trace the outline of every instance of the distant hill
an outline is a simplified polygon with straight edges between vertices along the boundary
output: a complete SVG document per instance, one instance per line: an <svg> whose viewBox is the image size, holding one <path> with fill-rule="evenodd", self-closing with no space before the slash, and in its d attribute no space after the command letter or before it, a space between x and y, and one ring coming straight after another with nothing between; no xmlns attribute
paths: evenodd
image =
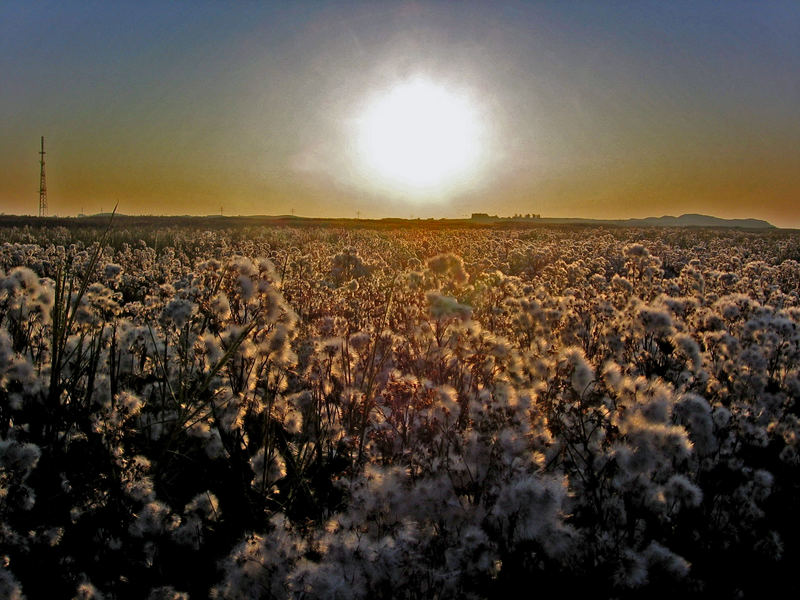
<svg viewBox="0 0 800 600"><path fill-rule="evenodd" d="M697 214L684 214L678 217L671 216L653 217L642 219L631 219L626 221L628 224L640 226L673 226L719 227L763 228L775 228L775 226L764 220L752 219L724 219L712 216Z"/></svg>
<svg viewBox="0 0 800 600"><path fill-rule="evenodd" d="M696 214L684 214L678 217L672 216L651 217L639 219L624 219L608 220L573 218L562 219L554 218L544 218L539 220L543 222L562 223L602 224L641 227L722 227L756 229L775 229L776 227L767 221L756 219L725 219L712 216Z"/></svg>

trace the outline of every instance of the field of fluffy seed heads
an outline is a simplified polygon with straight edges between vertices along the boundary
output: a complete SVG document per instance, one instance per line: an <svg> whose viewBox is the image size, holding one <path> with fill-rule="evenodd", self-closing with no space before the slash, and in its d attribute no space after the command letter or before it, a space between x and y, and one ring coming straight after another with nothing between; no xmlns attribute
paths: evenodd
<svg viewBox="0 0 800 600"><path fill-rule="evenodd" d="M266 228L216 232L187 229L97 232L8 228L0 251L0 598L490 598L517 590L599 597L740 596L796 587L800 513L800 239L797 234L688 230L572 229L401 231Z"/></svg>

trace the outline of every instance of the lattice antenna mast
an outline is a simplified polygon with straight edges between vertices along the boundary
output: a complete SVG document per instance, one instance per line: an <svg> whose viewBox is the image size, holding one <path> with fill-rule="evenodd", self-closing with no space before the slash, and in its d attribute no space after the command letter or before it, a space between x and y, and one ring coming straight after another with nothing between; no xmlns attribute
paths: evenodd
<svg viewBox="0 0 800 600"><path fill-rule="evenodd" d="M39 200L39 217L43 217L47 216L48 208L46 183L45 162L44 137L43 135L41 138L40 163L40 177Z"/></svg>

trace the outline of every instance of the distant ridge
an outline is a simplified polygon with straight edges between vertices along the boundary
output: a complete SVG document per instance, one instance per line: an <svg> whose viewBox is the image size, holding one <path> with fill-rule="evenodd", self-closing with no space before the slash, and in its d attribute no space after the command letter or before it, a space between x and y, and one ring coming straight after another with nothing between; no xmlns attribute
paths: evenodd
<svg viewBox="0 0 800 600"><path fill-rule="evenodd" d="M646 226L650 225L655 226L688 226L711 227L730 227L753 228L774 228L776 227L767 221L749 218L747 219L724 219L712 216L697 214L684 214L678 217L670 216L654 217L650 217L643 219L630 219L626 222L630 224Z"/></svg>
<svg viewBox="0 0 800 600"><path fill-rule="evenodd" d="M623 219L609 220L574 218L542 218L540 221L554 223L569 223L602 224L638 227L721 227L755 229L775 229L776 227L767 221L756 219L725 219L712 216L697 214L684 214L678 217L672 216L650 217L638 219Z"/></svg>
<svg viewBox="0 0 800 600"><path fill-rule="evenodd" d="M128 215L119 213L101 213L88 215L82 214L77 217L38 217L27 215L10 215L0 214L0 226L35 225L64 226L108 226L111 221L116 226L156 225L161 226L201 226L215 228L224 228L240 225L255 226L259 225L345 227L432 227L436 228L469 227L533 227L545 225L572 225L626 227L682 227L735 228L750 230L769 230L778 228L767 221L756 219L724 219L712 216L696 214L685 214L678 217L672 216L651 217L638 219L606 219L543 217L536 215L505 217L483 213L474 213L472 218L407 219L395 217L372 219L305 217L293 215L239 215L235 216L209 215L202 216L182 215Z"/></svg>

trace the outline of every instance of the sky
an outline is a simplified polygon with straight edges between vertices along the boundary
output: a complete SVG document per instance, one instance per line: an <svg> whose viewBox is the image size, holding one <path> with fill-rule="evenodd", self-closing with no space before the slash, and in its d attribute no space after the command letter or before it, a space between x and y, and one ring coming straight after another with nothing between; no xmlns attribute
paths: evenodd
<svg viewBox="0 0 800 600"><path fill-rule="evenodd" d="M49 213L61 216L109 211L117 202L123 214L290 214L324 217L464 217L475 211L504 215L535 213L551 217L623 218L699 213L728 218L762 218L779 226L800 228L800 4L796 2L649 2L206 2L0 1L0 213L36 214L38 206L40 136L45 135ZM419 77L469 103L480 126L480 163L431 194L380 184L356 153L358 124L376 98Z"/></svg>

